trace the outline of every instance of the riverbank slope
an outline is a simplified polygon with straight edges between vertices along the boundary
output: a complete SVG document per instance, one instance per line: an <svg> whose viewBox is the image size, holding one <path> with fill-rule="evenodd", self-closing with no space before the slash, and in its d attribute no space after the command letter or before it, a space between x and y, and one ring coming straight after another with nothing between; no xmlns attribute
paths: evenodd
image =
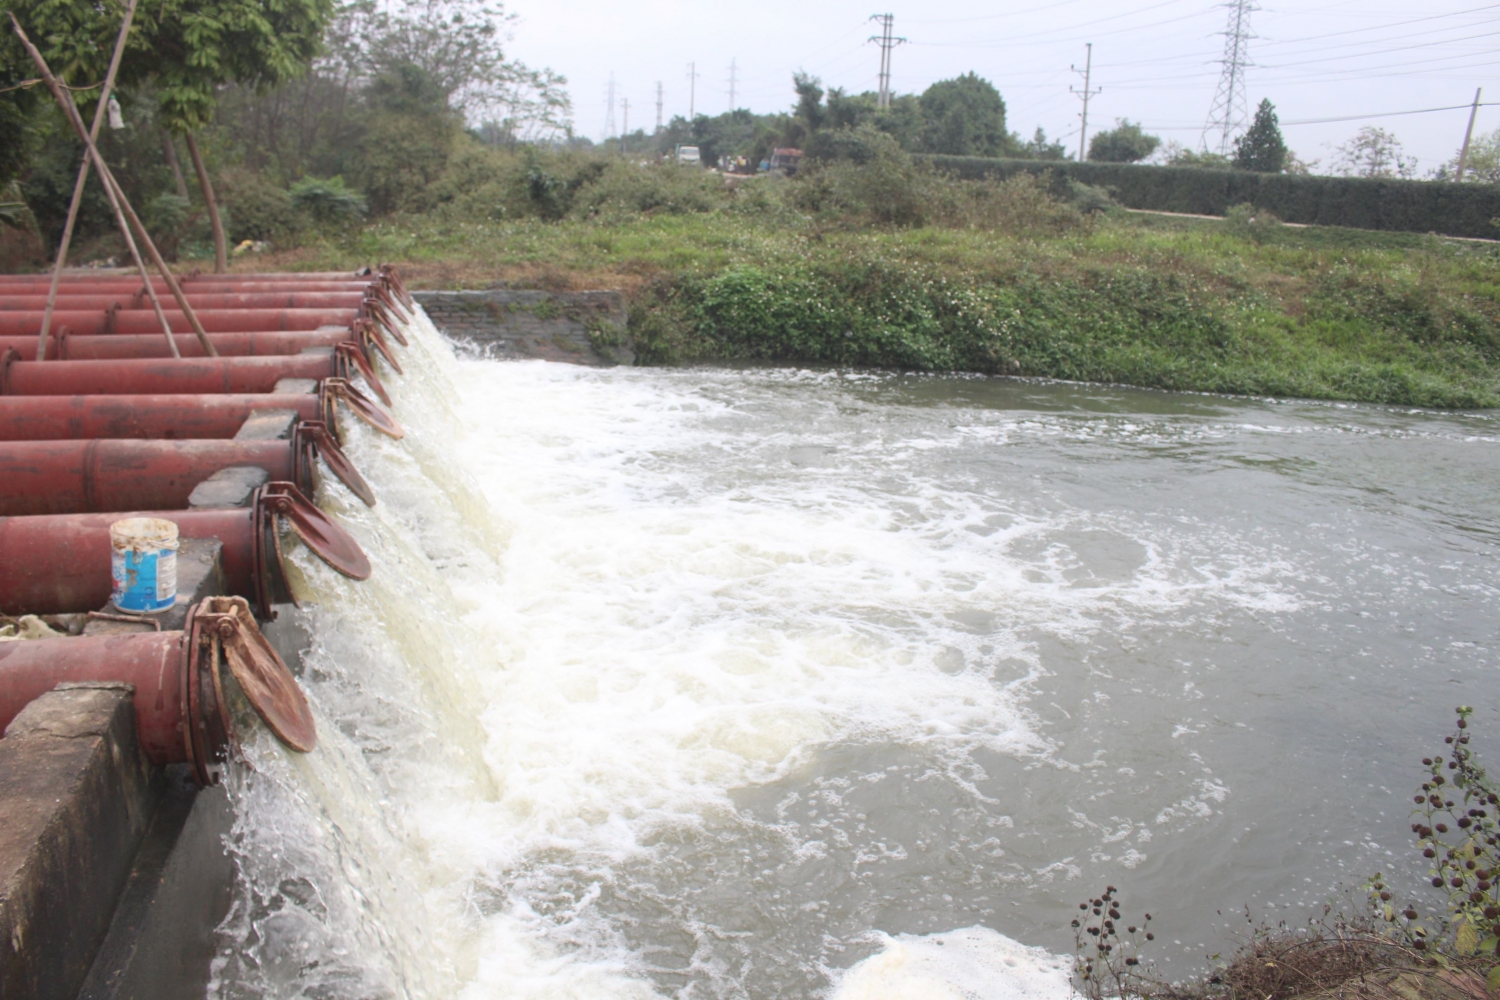
<svg viewBox="0 0 1500 1000"><path fill-rule="evenodd" d="M375 223L289 251L255 255L240 266L310 269L344 267L365 259L394 259L417 287L458 289L500 286L560 289L623 288L630 307L628 331L598 331L601 337L629 336L639 363L762 362L1012 374L1184 390L1463 408L1500 406L1500 246L1419 235L1288 227L1238 214L1226 222L1107 213L1085 218L1067 206L1023 205L999 226L897 228L800 213L774 205L680 214L607 213L588 219L471 221L436 213Z"/></svg>

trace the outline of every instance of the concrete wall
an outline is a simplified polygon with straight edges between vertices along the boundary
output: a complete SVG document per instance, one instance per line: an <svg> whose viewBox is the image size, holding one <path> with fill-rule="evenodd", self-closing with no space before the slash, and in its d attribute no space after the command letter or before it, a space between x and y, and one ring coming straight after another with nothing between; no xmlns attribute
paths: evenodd
<svg viewBox="0 0 1500 1000"><path fill-rule="evenodd" d="M555 292L498 289L460 292L425 291L412 293L441 331L454 340L468 344L485 357L514 359L533 358L591 365L632 364L634 359L626 332L626 311L623 294L617 291Z"/></svg>

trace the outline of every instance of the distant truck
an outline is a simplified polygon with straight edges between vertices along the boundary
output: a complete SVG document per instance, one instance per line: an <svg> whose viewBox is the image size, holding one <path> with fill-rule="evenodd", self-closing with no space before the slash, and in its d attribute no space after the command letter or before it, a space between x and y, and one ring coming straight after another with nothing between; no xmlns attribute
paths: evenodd
<svg viewBox="0 0 1500 1000"><path fill-rule="evenodd" d="M792 148L775 148L769 163L769 169L771 173L780 173L789 177L797 174L803 155L803 150Z"/></svg>
<svg viewBox="0 0 1500 1000"><path fill-rule="evenodd" d="M677 145L674 154L674 162L679 164L702 165L699 146L692 145Z"/></svg>

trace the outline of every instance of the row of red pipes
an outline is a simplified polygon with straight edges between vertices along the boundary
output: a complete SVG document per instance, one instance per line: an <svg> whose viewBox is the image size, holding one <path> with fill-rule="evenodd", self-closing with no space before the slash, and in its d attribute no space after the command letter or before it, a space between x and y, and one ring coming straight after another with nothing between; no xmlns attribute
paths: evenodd
<svg viewBox="0 0 1500 1000"><path fill-rule="evenodd" d="M309 501L319 461L369 505L375 495L339 447L338 422L347 412L393 438L403 436L399 424L357 385L360 379L389 407L391 400L376 371L379 364L401 371L392 343L402 344L416 307L392 268L374 272L191 276L178 279L217 356L210 357L181 312L166 311L180 357L175 357L140 281L116 274L65 274L45 342L39 339L48 281L33 275L0 275L0 612L11 617L100 611L111 596L109 525L125 517L148 516L174 521L182 539L219 539L225 588L229 596L191 610L183 631L0 642L0 731L31 700L63 681L116 680L135 684L138 729L148 757L159 764L189 763L200 781L214 781L233 737L219 669L226 663L263 719L289 746L311 750L311 715L296 683L253 624L290 598L280 564L283 525L339 573L356 580L370 576L371 564L351 535ZM222 469L247 466L263 470L268 481L245 507L187 510L194 488ZM257 413L275 410L297 415L291 436L273 440L236 440L240 428ZM301 387L287 379L316 384L313 392L276 390Z"/></svg>

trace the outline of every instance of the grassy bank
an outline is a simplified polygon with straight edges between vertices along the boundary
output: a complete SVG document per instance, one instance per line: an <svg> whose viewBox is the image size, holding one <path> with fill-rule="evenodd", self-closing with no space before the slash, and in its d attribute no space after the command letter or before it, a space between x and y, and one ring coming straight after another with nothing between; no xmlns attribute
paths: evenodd
<svg viewBox="0 0 1500 1000"><path fill-rule="evenodd" d="M631 334L643 363L662 364L742 360L1021 374L1172 389L1457 407L1500 406L1500 247L1419 236L1234 224L1133 215L1105 216L1037 238L990 229L850 227L787 211L635 215L612 219L465 221L428 215L377 224L242 265L317 269L393 260L422 287L538 286L555 288L622 287L630 298Z"/></svg>

